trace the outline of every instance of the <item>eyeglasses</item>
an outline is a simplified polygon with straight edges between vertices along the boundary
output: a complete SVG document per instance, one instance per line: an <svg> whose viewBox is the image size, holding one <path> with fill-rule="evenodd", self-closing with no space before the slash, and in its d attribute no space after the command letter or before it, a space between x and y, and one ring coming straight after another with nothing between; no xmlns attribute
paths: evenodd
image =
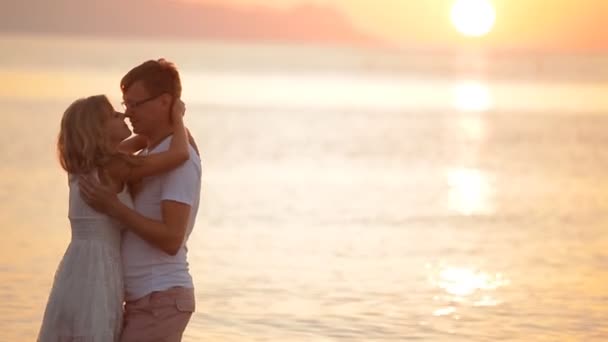
<svg viewBox="0 0 608 342"><path fill-rule="evenodd" d="M151 96L145 99L137 101L131 101L127 102L125 101L121 102L121 104L125 110L130 109L134 109L142 105L159 97L164 94L160 94Z"/></svg>

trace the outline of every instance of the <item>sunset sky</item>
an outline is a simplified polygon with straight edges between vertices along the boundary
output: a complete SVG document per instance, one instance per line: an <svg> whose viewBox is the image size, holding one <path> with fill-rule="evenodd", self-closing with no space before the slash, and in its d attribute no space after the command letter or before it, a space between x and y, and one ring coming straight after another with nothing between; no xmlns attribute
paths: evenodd
<svg viewBox="0 0 608 342"><path fill-rule="evenodd" d="M399 43L406 44L420 42L432 45L484 44L489 46L571 50L599 50L608 51L608 6L608 0L491 0L496 10L496 25L490 34L480 39L468 39L459 34L452 26L449 20L449 12L454 0L382 0L378 1L360 0L188 0L209 3L232 4L236 6L259 5L282 8L309 3L334 7L349 16L355 25L365 31Z"/></svg>
<svg viewBox="0 0 608 342"><path fill-rule="evenodd" d="M0 32L33 32L90 34L125 34L155 36L157 32L168 33L178 37L224 39L316 41L325 42L339 41L368 42L368 37L404 47L454 48L472 46L485 48L608 52L608 25L602 22L608 20L608 0L490 0L496 11L495 25L488 35L475 38L465 37L456 30L450 21L450 10L455 0L196 0L113 0L97 1L59 0L51 2L44 0L25 0L17 2L0 2Z"/></svg>

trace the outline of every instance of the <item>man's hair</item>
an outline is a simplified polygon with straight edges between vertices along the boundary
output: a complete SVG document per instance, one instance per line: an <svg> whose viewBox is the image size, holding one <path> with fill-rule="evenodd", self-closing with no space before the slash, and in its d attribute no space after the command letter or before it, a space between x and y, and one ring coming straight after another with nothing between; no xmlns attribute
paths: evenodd
<svg viewBox="0 0 608 342"><path fill-rule="evenodd" d="M182 88L179 73L175 65L171 62L162 58L157 60L149 60L130 70L121 80L120 85L123 95L136 81L142 81L145 88L151 96L160 95L164 93L168 93L175 99L180 99Z"/></svg>

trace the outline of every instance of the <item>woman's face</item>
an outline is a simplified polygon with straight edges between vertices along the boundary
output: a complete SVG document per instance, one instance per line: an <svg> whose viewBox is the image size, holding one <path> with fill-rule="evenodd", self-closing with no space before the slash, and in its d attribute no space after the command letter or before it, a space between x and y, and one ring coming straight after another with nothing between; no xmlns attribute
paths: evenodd
<svg viewBox="0 0 608 342"><path fill-rule="evenodd" d="M117 112L111 107L111 112L108 114L109 116L104 123L104 127L106 135L113 144L117 144L129 137L131 135L131 131L125 122L125 116L123 113Z"/></svg>

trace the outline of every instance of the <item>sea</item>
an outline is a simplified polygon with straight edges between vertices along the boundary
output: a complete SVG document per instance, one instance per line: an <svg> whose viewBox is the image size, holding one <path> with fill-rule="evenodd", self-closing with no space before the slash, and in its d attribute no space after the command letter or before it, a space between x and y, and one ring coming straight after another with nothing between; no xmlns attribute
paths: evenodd
<svg viewBox="0 0 608 342"><path fill-rule="evenodd" d="M201 151L203 167L201 203L195 227L188 244L190 270L194 279L197 306L182 341L430 341L434 342L521 341L607 341L608 332L608 54L552 53L519 55L468 51L449 52L294 44L7 34L0 35L0 157L0 301L0 341L35 341L56 269L70 240L67 176L58 164L55 146L61 114L74 99L106 93L119 110L121 98L119 80L129 69L149 59L167 58L180 69L187 110L185 120Z"/></svg>

